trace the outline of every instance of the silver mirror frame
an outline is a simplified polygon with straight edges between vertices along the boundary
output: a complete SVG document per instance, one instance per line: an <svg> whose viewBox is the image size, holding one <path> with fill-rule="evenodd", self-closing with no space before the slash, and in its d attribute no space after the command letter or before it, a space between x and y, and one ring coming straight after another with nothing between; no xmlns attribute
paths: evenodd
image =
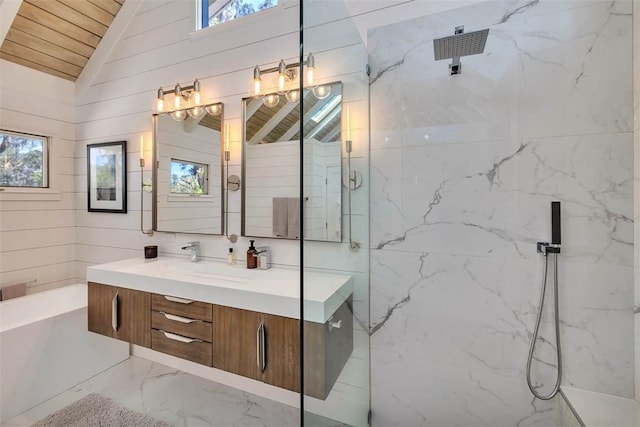
<svg viewBox="0 0 640 427"><path fill-rule="evenodd" d="M153 113L152 118L153 157L153 169L152 206L152 227L153 231L160 232L196 234L224 235L225 231L225 213L226 207L224 194L225 190L224 185L224 174L225 170L224 153L224 142L222 137L224 125L224 105L221 101L208 104L202 105L203 108L210 105L220 105L221 109L220 118L221 127L220 132L221 136L220 141L220 179L219 196L221 200L220 219L219 233L195 233L176 230L162 230L158 229L158 205L157 207L159 181L158 180L159 151L158 130L158 115L164 115L169 116L169 113Z"/></svg>

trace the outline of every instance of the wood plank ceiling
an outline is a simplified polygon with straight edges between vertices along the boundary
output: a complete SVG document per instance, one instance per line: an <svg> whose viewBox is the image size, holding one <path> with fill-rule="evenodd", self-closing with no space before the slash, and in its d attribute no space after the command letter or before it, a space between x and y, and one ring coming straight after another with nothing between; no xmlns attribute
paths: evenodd
<svg viewBox="0 0 640 427"><path fill-rule="evenodd" d="M76 80L123 4L124 0L23 0L16 16L0 48L0 58L59 77L72 81Z"/></svg>

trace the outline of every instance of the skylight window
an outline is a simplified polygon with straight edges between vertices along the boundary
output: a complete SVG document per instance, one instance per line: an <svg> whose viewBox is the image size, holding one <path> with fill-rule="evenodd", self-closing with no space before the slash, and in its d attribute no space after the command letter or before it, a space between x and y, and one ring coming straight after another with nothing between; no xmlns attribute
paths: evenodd
<svg viewBox="0 0 640 427"><path fill-rule="evenodd" d="M200 24L200 28L204 28L212 26L253 14L260 11L278 6L278 0L197 0L199 8Z"/></svg>
<svg viewBox="0 0 640 427"><path fill-rule="evenodd" d="M336 95L331 101L326 104L318 111L310 118L316 123L318 123L321 121L340 103L341 99L341 95Z"/></svg>

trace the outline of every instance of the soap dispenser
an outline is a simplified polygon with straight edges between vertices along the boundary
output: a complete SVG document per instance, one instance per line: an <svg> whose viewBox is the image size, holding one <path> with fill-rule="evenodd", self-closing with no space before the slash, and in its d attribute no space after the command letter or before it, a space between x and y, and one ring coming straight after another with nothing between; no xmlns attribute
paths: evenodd
<svg viewBox="0 0 640 427"><path fill-rule="evenodd" d="M250 240L250 246L247 252L247 268L249 269L253 269L257 268L257 252L254 246L254 240Z"/></svg>

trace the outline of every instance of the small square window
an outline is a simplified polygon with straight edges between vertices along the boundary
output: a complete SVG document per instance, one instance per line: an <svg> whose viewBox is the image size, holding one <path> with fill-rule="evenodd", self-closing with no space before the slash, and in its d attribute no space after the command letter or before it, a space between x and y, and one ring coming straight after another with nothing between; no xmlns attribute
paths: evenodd
<svg viewBox="0 0 640 427"><path fill-rule="evenodd" d="M267 9L274 7L278 5L278 0L196 0L198 5L198 15L200 18L200 28L205 28L236 19Z"/></svg>
<svg viewBox="0 0 640 427"><path fill-rule="evenodd" d="M0 129L0 187L39 188L49 188L49 183L49 137L8 131Z"/></svg>
<svg viewBox="0 0 640 427"><path fill-rule="evenodd" d="M198 195L208 195L208 165L199 163L175 159L171 159L171 166L170 170L171 176L171 193Z"/></svg>

